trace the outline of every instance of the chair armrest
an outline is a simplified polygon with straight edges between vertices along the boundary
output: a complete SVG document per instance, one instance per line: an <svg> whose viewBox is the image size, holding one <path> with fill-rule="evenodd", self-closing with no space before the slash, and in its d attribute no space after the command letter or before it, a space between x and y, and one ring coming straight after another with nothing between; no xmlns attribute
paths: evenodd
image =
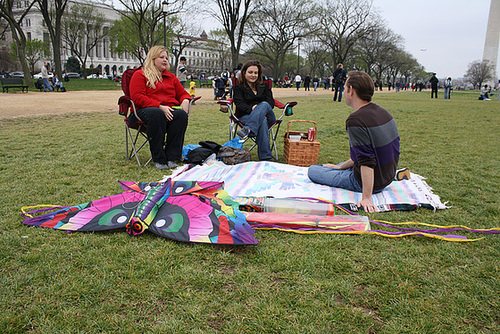
<svg viewBox="0 0 500 334"><path fill-rule="evenodd" d="M288 108L293 108L296 104L297 106L297 102L293 101L294 102L288 102L285 104L277 100L275 100L275 106L278 108L283 110L281 116L277 119L280 120L286 115L286 116L290 116L292 114L286 114L286 112Z"/></svg>
<svg viewBox="0 0 500 334"><path fill-rule="evenodd" d="M191 107L194 102L202 98L200 97L202 96L196 96L198 97L194 97L190 100L188 109L187 114L189 117L190 115Z"/></svg>
<svg viewBox="0 0 500 334"><path fill-rule="evenodd" d="M222 100L218 100L217 103L223 105L228 105L232 104L234 100L231 97L230 99Z"/></svg>

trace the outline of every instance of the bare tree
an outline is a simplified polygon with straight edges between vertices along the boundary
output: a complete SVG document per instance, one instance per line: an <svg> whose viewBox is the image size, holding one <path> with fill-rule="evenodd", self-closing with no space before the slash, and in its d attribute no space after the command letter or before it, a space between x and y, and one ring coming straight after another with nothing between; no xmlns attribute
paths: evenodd
<svg viewBox="0 0 500 334"><path fill-rule="evenodd" d="M10 0L0 0L0 17L6 20L10 29L15 46L16 44L18 58L20 62L25 75L26 84L32 87L33 85L33 80L29 74L30 72L29 65L26 59L26 42L27 44L26 36L22 29L22 22L29 11L33 7L34 1L28 2L26 7L19 13L14 14L14 5L18 1Z"/></svg>
<svg viewBox="0 0 500 334"><path fill-rule="evenodd" d="M265 59L273 71L273 76L276 78L283 76L283 66L287 53L294 49L294 45L297 39L305 37L309 34L309 29L308 20L311 14L309 2L304 0L260 0L249 22L248 36L254 42L257 47L252 50Z"/></svg>
<svg viewBox="0 0 500 334"><path fill-rule="evenodd" d="M402 45L402 38L390 29L382 26L372 28L369 34L366 34L357 41L355 50L358 58L362 64L362 68L370 75L375 71L377 72L377 79L380 79L383 70L385 70L389 65L389 61L392 53L396 50L398 46Z"/></svg>
<svg viewBox="0 0 500 334"><path fill-rule="evenodd" d="M79 59L82 69L82 74L85 79L86 77L86 72L85 72L87 60L96 47L104 38L108 34L108 29L103 29L104 23L104 16L96 11L94 6L91 6L83 4L74 4L64 17L62 22L63 32L63 39L69 47L73 55Z"/></svg>
<svg viewBox="0 0 500 334"><path fill-rule="evenodd" d="M252 0L208 0L209 3L213 3L217 6L217 10L213 10L209 5L207 10L211 16L221 23L227 35L229 40L232 59L231 65L233 69L237 66L239 59L239 55L245 31L246 25L253 11Z"/></svg>
<svg viewBox="0 0 500 334"><path fill-rule="evenodd" d="M164 13L161 3L156 0L119 0L120 4L126 9L118 11L122 14L122 21L117 23L119 27L115 26L115 35L121 39L116 43L122 43L121 47L115 44L114 49L118 51L125 51L132 52L142 63L147 53L153 45L163 44L164 35L160 33L168 33L162 28L163 19L178 14L183 8L187 0L172 0L164 1L166 10ZM129 41L135 41L131 45Z"/></svg>
<svg viewBox="0 0 500 334"><path fill-rule="evenodd" d="M324 76L324 64L328 57L328 53L325 49L321 42L317 40L306 39L304 42L304 51L307 55L307 62L310 67L310 71L312 75L317 74L320 76Z"/></svg>
<svg viewBox="0 0 500 334"><path fill-rule="evenodd" d="M219 70L222 72L225 68L229 68L232 61L232 57L231 52L227 45L229 45L229 39L225 31L221 29L217 29L209 32L209 40L207 46L211 48L218 53L219 57L218 61L219 65Z"/></svg>
<svg viewBox="0 0 500 334"><path fill-rule="evenodd" d="M172 37L172 41L170 46L170 50L174 57L174 65L171 70L175 73L179 62L179 59L185 49L196 45L199 39L192 37L201 35L200 29L191 24L187 23L187 20L177 17L171 21L170 28Z"/></svg>
<svg viewBox="0 0 500 334"><path fill-rule="evenodd" d="M37 0L38 6L43 18L49 34L52 45L53 59L55 67L55 71L61 78L62 76L61 49L62 31L62 18L68 4L69 0Z"/></svg>
<svg viewBox="0 0 500 334"><path fill-rule="evenodd" d="M467 82L471 83L475 87L481 87L484 81L494 80L494 65L490 61L486 60L477 60L470 63L466 73L464 76Z"/></svg>
<svg viewBox="0 0 500 334"><path fill-rule="evenodd" d="M320 40L329 48L332 55L332 62L336 64L339 63L345 63L350 52L358 40L369 33L373 27L370 23L373 15L372 4L372 0L340 0L334 1L326 0L322 0L316 8L317 25L319 26L317 37Z"/></svg>

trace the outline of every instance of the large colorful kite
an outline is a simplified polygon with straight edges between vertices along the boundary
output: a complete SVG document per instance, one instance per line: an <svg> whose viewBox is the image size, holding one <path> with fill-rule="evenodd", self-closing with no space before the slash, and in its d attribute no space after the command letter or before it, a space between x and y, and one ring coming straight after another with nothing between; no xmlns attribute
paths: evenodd
<svg viewBox="0 0 500 334"><path fill-rule="evenodd" d="M37 226L70 231L101 231L114 229L125 228L130 235L139 235L148 230L153 233L169 239L187 242L236 245L241 244L258 244L257 239L253 237L254 231L247 222L244 216L238 209L238 204L230 199L221 182L173 181L169 179L161 183L120 182L123 193L105 197L95 201L68 207L55 207L29 212L33 213L42 211L57 210L35 217L30 217L29 213L24 216L29 217L22 222L27 225Z"/></svg>

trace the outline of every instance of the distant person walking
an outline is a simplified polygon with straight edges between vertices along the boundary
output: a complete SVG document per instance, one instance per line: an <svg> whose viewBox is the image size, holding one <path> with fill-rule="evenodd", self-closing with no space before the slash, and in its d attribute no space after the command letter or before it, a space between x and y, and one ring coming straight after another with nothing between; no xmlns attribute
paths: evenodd
<svg viewBox="0 0 500 334"><path fill-rule="evenodd" d="M41 71L43 83L43 91L45 92L47 91L52 92L53 90L51 86L49 81L48 62L44 62L44 64Z"/></svg>
<svg viewBox="0 0 500 334"><path fill-rule="evenodd" d="M343 64L339 62L336 69L333 74L334 88L334 94L333 101L337 101L337 97L339 102L343 101L342 100L342 94L344 89L344 85L347 75L346 71L343 68Z"/></svg>
<svg viewBox="0 0 500 334"><path fill-rule="evenodd" d="M450 99L452 87L452 81L451 77L448 77L445 82L444 85L444 99Z"/></svg>
<svg viewBox="0 0 500 334"><path fill-rule="evenodd" d="M294 81L295 81L296 85L296 89L299 90L301 85L302 80L302 76L301 78L300 74L297 74Z"/></svg>
<svg viewBox="0 0 500 334"><path fill-rule="evenodd" d="M439 80L436 76L436 73L433 73L433 75L430 79L429 81L431 84L431 97L432 99L435 95L436 100L438 97L438 86Z"/></svg>
<svg viewBox="0 0 500 334"><path fill-rule="evenodd" d="M180 62L177 68L177 72L176 75L180 82L183 87L185 87L185 84L187 80L187 76L188 74L186 66L186 58L183 56L180 57Z"/></svg>
<svg viewBox="0 0 500 334"><path fill-rule="evenodd" d="M320 80L318 77L318 75L315 75L314 80L313 78L313 83L314 91L316 91L318 86L319 86Z"/></svg>
<svg viewBox="0 0 500 334"><path fill-rule="evenodd" d="M310 86L311 78L309 74L308 73L304 79L304 87L305 91L310 91Z"/></svg>

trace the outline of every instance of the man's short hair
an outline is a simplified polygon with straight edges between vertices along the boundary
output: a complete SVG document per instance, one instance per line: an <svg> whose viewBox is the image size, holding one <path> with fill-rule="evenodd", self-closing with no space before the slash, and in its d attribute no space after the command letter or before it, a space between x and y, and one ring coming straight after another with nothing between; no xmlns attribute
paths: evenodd
<svg viewBox="0 0 500 334"><path fill-rule="evenodd" d="M180 59L180 61L186 61L186 58L183 56L181 56Z"/></svg>
<svg viewBox="0 0 500 334"><path fill-rule="evenodd" d="M370 102L374 93L374 83L371 77L366 73L362 71L350 71L345 85L348 87L354 88L359 98L365 101Z"/></svg>

